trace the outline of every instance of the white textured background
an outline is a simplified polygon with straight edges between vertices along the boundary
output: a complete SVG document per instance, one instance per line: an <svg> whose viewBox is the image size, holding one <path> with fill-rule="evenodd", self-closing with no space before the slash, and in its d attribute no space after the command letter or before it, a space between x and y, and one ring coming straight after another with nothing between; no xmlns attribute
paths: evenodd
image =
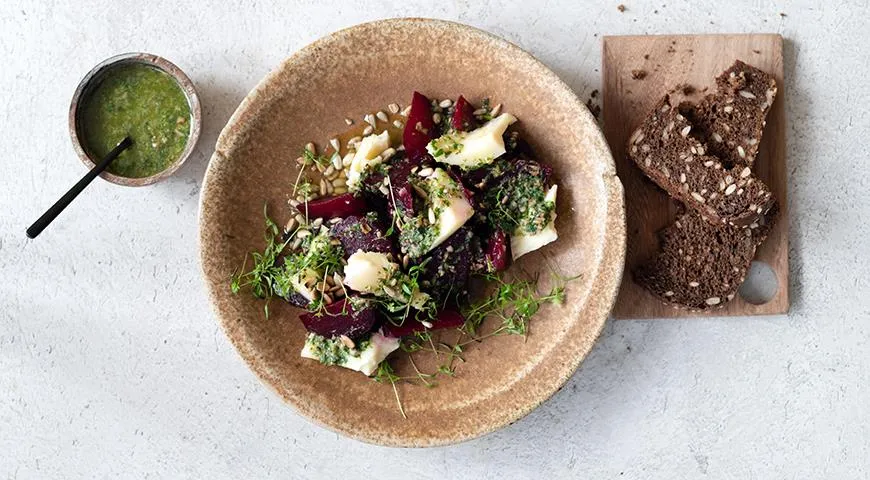
<svg viewBox="0 0 870 480"><path fill-rule="evenodd" d="M0 476L11 478L336 478L611 478L860 479L870 477L870 178L868 56L870 29L868 2L750 1L737 5L715 0L626 2L627 12L617 12L617 2L557 1L535 8L531 2L423 1L361 2L257 2L100 1L80 3L0 1L0 146ZM196 244L197 201L204 168L219 130L247 91L286 56L325 33L363 21L394 16L427 16L458 20L492 31L530 51L556 71L584 99L600 85L600 36L623 33L778 32L785 36L791 223L792 313L787 317L610 323L592 354L565 388L527 418L495 434L454 447L420 450L385 449L347 440L304 421L257 381L228 343L212 315L200 277ZM153 51L179 64L197 84L204 107L204 129L197 153L172 180L140 190L97 181L36 241L26 241L23 230L85 171L72 152L65 123L69 99L80 77L104 57L129 50Z"/></svg>

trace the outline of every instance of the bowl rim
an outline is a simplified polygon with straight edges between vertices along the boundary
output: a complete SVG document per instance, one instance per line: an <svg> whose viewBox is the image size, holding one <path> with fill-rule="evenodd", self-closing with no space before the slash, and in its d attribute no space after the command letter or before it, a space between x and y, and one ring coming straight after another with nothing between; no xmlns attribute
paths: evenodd
<svg viewBox="0 0 870 480"><path fill-rule="evenodd" d="M145 177L126 177L103 171L99 176L109 182L124 186L144 186L153 184L170 176L178 170L193 153L200 135L202 124L201 104L193 82L180 68L165 58L153 54L141 52L129 52L112 56L95 65L80 81L71 100L68 117L68 127L74 150L84 165L90 169L97 164L86 151L80 131L79 112L87 90L93 82L106 72L121 65L138 63L153 67L169 75L183 91L191 111L191 129L184 149L176 160L164 169L153 175Z"/></svg>
<svg viewBox="0 0 870 480"><path fill-rule="evenodd" d="M402 17L360 23L330 33L297 50L264 76L239 104L221 131L204 175L198 213L199 223L198 245L201 269L208 293L212 309L224 332L242 359L262 383L307 421L347 437L369 444L393 447L430 447L452 445L475 439L510 425L523 418L562 388L573 375L587 356L603 330L617 297L623 274L626 251L626 219L623 186L616 174L615 162L603 132L586 106L572 89L554 72L542 62L515 44L497 35L463 23L439 19L416 17ZM569 362L562 364L558 375L549 378L547 390L520 407L506 411L500 419L473 431L445 436L416 437L402 436L387 437L362 433L351 425L332 423L301 405L278 388L272 377L257 364L257 352L238 335L233 335L230 319L224 317L218 307L218 289L211 286L206 268L206 252L204 246L207 234L203 221L208 193L219 188L212 185L220 162L226 161L236 142L244 140L244 133L238 131L238 125L271 104L271 100L263 95L263 90L278 79L285 68L302 57L319 50L340 37L359 29L406 24L410 26L433 26L441 28L461 28L480 38L499 43L515 54L526 58L553 82L554 86L568 94L574 107L590 124L595 126L594 140L609 159L599 172L602 179L606 214L601 253L590 273L596 278L608 277L611 281L594 283L582 309L588 309L591 303L603 314L588 332L591 339L588 344L574 339L574 350Z"/></svg>

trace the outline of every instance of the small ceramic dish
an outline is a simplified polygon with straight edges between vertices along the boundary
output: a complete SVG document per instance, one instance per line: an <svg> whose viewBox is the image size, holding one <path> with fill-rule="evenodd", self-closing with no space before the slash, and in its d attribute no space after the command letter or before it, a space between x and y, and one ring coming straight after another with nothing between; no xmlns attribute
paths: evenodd
<svg viewBox="0 0 870 480"><path fill-rule="evenodd" d="M134 52L113 56L100 63L85 75L74 92L69 111L69 131L75 151L83 163L89 168L93 168L100 159L91 157L85 146L82 124L82 109L84 102L110 71L115 68L131 64L143 64L158 69L173 78L185 95L190 111L190 129L187 141L181 154L165 168L159 172L150 176L133 178L121 176L105 171L100 174L103 179L119 185L130 186L143 186L152 184L167 178L180 168L193 151L198 140L201 128L202 118L200 102L192 82L188 76L174 64L163 58L152 54Z"/></svg>
<svg viewBox="0 0 870 480"><path fill-rule="evenodd" d="M556 392L570 378L593 345L607 319L621 279L625 252L625 218L623 193L606 140L585 105L551 70L515 45L475 28L445 21L422 19L393 19L359 25L328 36L299 51L271 72L243 101L221 133L205 176L200 207L200 257L211 301L226 334L257 376L303 415L338 432L367 442L395 446L429 446L453 443L480 436L518 420ZM346 130L345 117L358 120L395 102L407 106L415 89L434 98L455 98L459 93L475 103L488 96L519 118L518 126L540 160L553 167L559 190L557 213L558 241L520 259L511 268L514 273L525 271L547 275L547 265L556 266L564 275L581 275L567 286L565 304L543 306L531 320L528 337L500 336L467 346L455 375L432 388L399 382L396 389L344 368L327 367L299 356L307 333L298 317L300 310L278 300L271 301L269 318L264 318L263 302L249 294L232 294L229 280L249 252L263 250L263 205L267 201L272 217L282 223L291 216L286 202L299 168L294 160L308 140L326 144L331 136ZM397 351L396 371L411 369ZM396 396L400 396L407 419L397 408Z"/></svg>

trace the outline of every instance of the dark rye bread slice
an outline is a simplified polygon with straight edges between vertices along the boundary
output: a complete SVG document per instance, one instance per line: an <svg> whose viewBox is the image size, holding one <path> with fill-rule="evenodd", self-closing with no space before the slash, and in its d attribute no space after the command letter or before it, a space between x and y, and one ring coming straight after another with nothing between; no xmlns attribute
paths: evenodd
<svg viewBox="0 0 870 480"><path fill-rule="evenodd" d="M629 156L646 175L673 197L695 210L711 223L747 226L769 211L775 200L768 187L753 176L750 167L738 166L728 170L717 157L707 155L707 145L690 135L693 126L671 103L667 94L646 118L643 123L632 135L629 141Z"/></svg>
<svg viewBox="0 0 870 480"><path fill-rule="evenodd" d="M677 307L696 311L719 308L734 298L739 287L743 282L757 247L764 241L775 221L778 209L775 205L768 214L747 228L724 225L711 225L691 210L684 213L672 224L660 232L661 246L654 259L634 271L634 277L637 282L664 302Z"/></svg>
<svg viewBox="0 0 870 480"><path fill-rule="evenodd" d="M742 61L738 60L716 79L718 90L702 99L697 105L686 103L680 105L681 113L687 117L694 128L692 134L706 144L710 153L719 158L728 166L740 165L752 167L758 152L759 145L766 118L777 92L777 87L774 77Z"/></svg>

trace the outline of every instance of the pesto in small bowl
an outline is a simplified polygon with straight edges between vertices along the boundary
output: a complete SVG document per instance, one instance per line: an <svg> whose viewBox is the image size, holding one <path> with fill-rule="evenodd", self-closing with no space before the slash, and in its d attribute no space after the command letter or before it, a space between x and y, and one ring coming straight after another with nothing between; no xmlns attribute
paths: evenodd
<svg viewBox="0 0 870 480"><path fill-rule="evenodd" d="M83 161L90 166L106 155L124 136L129 136L134 143L114 161L101 176L114 183L133 186L148 185L172 174L190 154L197 139L201 117L199 103L191 82L176 66L162 58L146 54L126 54L111 58L100 64L87 75L76 92L70 112L71 132L76 149Z"/></svg>

